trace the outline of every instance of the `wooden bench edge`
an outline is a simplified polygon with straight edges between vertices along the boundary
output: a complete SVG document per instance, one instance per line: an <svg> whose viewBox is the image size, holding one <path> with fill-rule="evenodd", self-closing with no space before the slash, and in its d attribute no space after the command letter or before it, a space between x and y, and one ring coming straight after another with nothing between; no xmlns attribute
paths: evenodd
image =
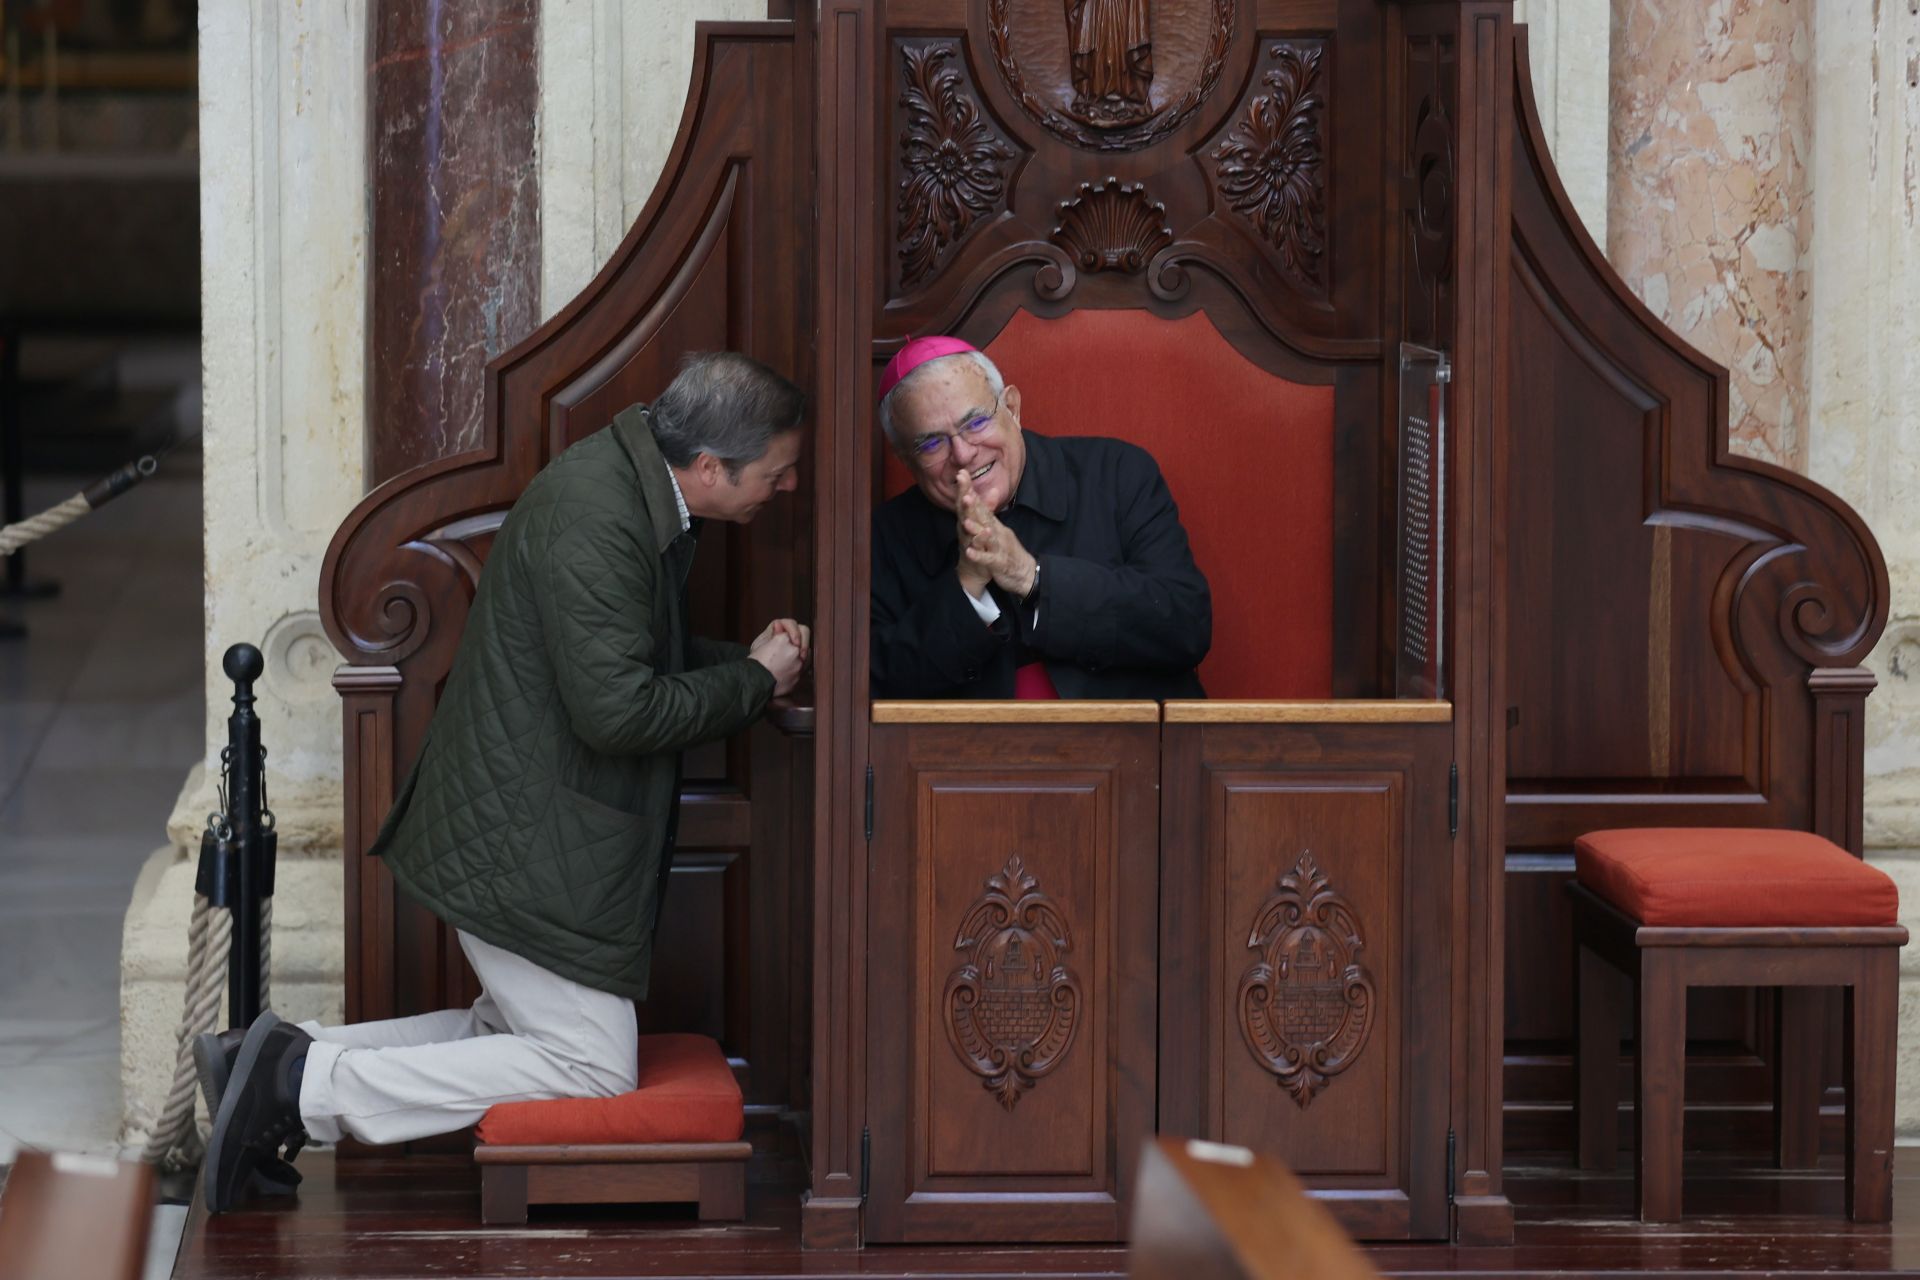
<svg viewBox="0 0 1920 1280"><path fill-rule="evenodd" d="M513 1145L478 1143L473 1152L475 1163L483 1165L586 1164L653 1164L745 1161L751 1156L752 1145L745 1141L713 1143L587 1144Z"/></svg>

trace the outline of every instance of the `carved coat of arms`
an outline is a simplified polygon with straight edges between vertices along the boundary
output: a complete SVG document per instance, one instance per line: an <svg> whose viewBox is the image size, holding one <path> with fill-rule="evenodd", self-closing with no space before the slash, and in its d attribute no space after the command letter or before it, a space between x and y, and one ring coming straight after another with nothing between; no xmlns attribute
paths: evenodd
<svg viewBox="0 0 1920 1280"><path fill-rule="evenodd" d="M987 892L968 909L952 945L964 957L948 978L942 1002L949 1039L958 1056L1010 1112L1023 1093L1065 1058L1078 1028L1083 1002L1081 983L1064 961L1072 943L1065 919L1015 854L1004 869L987 880Z"/></svg>
<svg viewBox="0 0 1920 1280"><path fill-rule="evenodd" d="M1377 1004L1374 978L1360 961L1365 942L1352 906L1332 889L1309 851L1305 851L1257 913L1247 946L1260 956L1242 975L1237 1002L1242 1033L1253 1056L1285 1086L1298 1105L1305 1108L1330 1078L1352 1065L1368 1040Z"/></svg>

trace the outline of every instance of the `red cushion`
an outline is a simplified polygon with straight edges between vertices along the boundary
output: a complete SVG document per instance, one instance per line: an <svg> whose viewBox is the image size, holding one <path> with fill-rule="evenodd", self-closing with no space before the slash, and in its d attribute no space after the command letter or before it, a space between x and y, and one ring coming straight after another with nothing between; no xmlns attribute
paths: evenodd
<svg viewBox="0 0 1920 1280"><path fill-rule="evenodd" d="M639 1085L634 1091L609 1098L572 1098L502 1103L490 1108L476 1129L479 1140L490 1145L619 1144L732 1142L739 1139L744 1129L743 1098L724 1054L711 1038L688 1034L641 1035L638 1044Z"/></svg>
<svg viewBox="0 0 1920 1280"><path fill-rule="evenodd" d="M1212 650L1198 671L1211 698L1327 698L1332 695L1333 388L1292 383L1262 370L1233 348L1202 313L1170 321L1143 311L1081 309L1049 321L1020 310L986 349L1009 383L1022 391L1022 424L1044 435L1110 435L1140 445L1155 455L1177 504L1198 565L1210 581L1214 615ZM888 450L886 488L889 496L912 486L911 474Z"/></svg>
<svg viewBox="0 0 1920 1280"><path fill-rule="evenodd" d="M1898 892L1891 878L1823 838L1806 832L1769 829L1655 828L1598 831L1578 838L1575 849L1578 882L1645 925L1730 927L1890 925L1898 922Z"/></svg>

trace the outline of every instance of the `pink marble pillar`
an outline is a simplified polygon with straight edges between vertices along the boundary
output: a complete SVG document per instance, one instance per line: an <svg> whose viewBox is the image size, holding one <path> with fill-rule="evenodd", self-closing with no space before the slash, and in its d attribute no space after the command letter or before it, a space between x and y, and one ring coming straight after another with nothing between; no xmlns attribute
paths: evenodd
<svg viewBox="0 0 1920 1280"><path fill-rule="evenodd" d="M1613 0L1608 253L1613 264L1653 311L1702 352L1729 367L1732 439L1736 451L1799 469L1806 468L1810 300L1812 0Z"/></svg>
<svg viewBox="0 0 1920 1280"><path fill-rule="evenodd" d="M531 333L538 320L540 257L536 123L538 111L538 0L377 0L369 34L371 206L367 482L369 487L412 467L479 446L485 362Z"/></svg>

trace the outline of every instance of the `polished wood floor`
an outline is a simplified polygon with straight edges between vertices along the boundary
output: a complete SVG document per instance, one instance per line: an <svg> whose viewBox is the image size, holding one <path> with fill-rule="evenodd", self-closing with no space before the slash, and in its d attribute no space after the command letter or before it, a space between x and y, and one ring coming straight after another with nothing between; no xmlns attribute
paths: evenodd
<svg viewBox="0 0 1920 1280"><path fill-rule="evenodd" d="M471 1163L458 1158L347 1161L309 1154L300 1161L307 1178L298 1201L269 1202L211 1220L196 1203L188 1222L174 1276L181 1280L276 1278L386 1280L402 1277L1104 1277L1125 1275L1123 1249L870 1247L857 1253L806 1253L798 1247L794 1162L773 1155L757 1156L746 1224L704 1228L681 1210L540 1210L526 1227L488 1228L479 1224L477 1178ZM1412 1244L1370 1248L1373 1264L1390 1276L1709 1276L1920 1275L1920 1151L1897 1169L1893 1226L1856 1227L1843 1218L1838 1165L1815 1174L1782 1174L1729 1158L1689 1157L1683 1223L1644 1228L1631 1215L1631 1175L1580 1175L1564 1163L1511 1166L1508 1181L1518 1212L1518 1240L1511 1250Z"/></svg>

